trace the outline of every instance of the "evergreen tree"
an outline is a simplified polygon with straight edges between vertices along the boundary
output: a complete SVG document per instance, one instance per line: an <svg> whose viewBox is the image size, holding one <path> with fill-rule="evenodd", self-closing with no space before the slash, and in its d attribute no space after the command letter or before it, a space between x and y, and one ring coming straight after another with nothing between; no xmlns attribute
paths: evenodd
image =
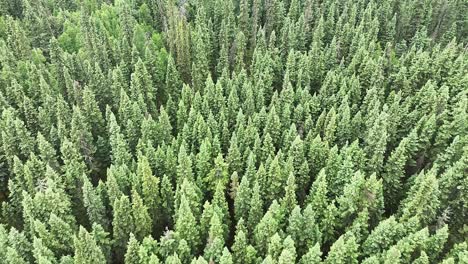
<svg viewBox="0 0 468 264"><path fill-rule="evenodd" d="M379 221L382 213L383 207L382 185L382 181L376 179L375 174L372 175L366 180L360 171L357 171L348 185L346 185L342 196L338 197L339 209L341 214L342 224L343 225L351 224L350 220L355 218L360 211L366 209L368 210L370 218Z"/></svg>
<svg viewBox="0 0 468 264"><path fill-rule="evenodd" d="M121 197L115 200L113 207L113 236L115 248L115 252L118 258L123 259L124 255L126 251L127 242L129 238L129 231L132 232L135 230L135 223L133 222L132 215L128 213L131 212L131 206L128 196L122 195Z"/></svg>
<svg viewBox="0 0 468 264"><path fill-rule="evenodd" d="M303 212L303 230L305 233L302 238L303 248L305 251L305 248L310 248L321 242L322 238L322 231L320 227L319 223L316 218L316 213L313 208L311 204L306 206ZM306 253L301 251L301 249L299 246L299 253ZM324 225L326 222L324 219Z"/></svg>
<svg viewBox="0 0 468 264"><path fill-rule="evenodd" d="M352 234L348 236L346 234L342 236L331 246L330 251L326 259L325 258L325 263L358 263L358 245L355 240L355 238Z"/></svg>
<svg viewBox="0 0 468 264"><path fill-rule="evenodd" d="M324 219L326 209L329 203L329 200L327 196L328 190L326 176L325 171L326 170L322 169L312 185L307 202L313 209L315 213L316 219Z"/></svg>
<svg viewBox="0 0 468 264"><path fill-rule="evenodd" d="M385 165L383 181L384 185L385 204L390 208L394 208L396 203L399 199L399 195L402 187L401 180L404 176L404 169L406 162L406 156L408 141L405 137L400 143L398 147L392 152L388 160Z"/></svg>
<svg viewBox="0 0 468 264"><path fill-rule="evenodd" d="M309 263L312 264L317 263L321 263L321 257L322 253L321 253L319 244L317 244L310 248L309 248L308 252L302 256L300 263L303 264Z"/></svg>
<svg viewBox="0 0 468 264"><path fill-rule="evenodd" d="M207 176L207 180L209 185L208 190L212 191L213 193L215 190L217 185L220 184L224 187L229 182L228 167L223 158L221 154L218 154L214 161L214 165L213 167Z"/></svg>
<svg viewBox="0 0 468 264"><path fill-rule="evenodd" d="M288 237L286 237L283 243L283 249L278 259L278 263L284 264L289 263L295 263L296 256L296 252L294 244L294 242L289 235Z"/></svg>
<svg viewBox="0 0 468 264"><path fill-rule="evenodd" d="M204 251L205 258L215 262L219 262L223 253L222 253L224 246L224 237L223 233L224 233L220 218L217 213L214 213L211 219L210 223L210 227L208 239L207 244Z"/></svg>
<svg viewBox="0 0 468 264"><path fill-rule="evenodd" d="M87 210L88 218L90 223L96 223L106 228L108 227L107 211L104 203L103 198L99 192L93 187L91 183L87 178L88 177L83 177L83 201L85 206Z"/></svg>
<svg viewBox="0 0 468 264"><path fill-rule="evenodd" d="M128 144L124 137L125 136L121 133L121 129L115 118L114 114L112 112L108 111L111 114L106 114L108 120L109 138L112 153L112 157L111 157L113 164L117 165L124 164L130 164L131 156Z"/></svg>
<svg viewBox="0 0 468 264"><path fill-rule="evenodd" d="M125 252L125 263L138 263L140 262L139 253L138 255L139 246L139 242L138 242L133 234L130 234L130 238L128 242L126 254Z"/></svg>
<svg viewBox="0 0 468 264"><path fill-rule="evenodd" d="M140 240L141 240L145 237L151 233L152 227L152 220L148 212L148 208L144 204L142 199L136 191L132 189L132 207L131 209L132 213L133 221L138 224L135 225L135 237Z"/></svg>
<svg viewBox="0 0 468 264"><path fill-rule="evenodd" d="M243 225L243 221L244 220L240 219L237 224L236 229L236 233L234 237L234 242L232 246L233 255L233 259L235 263L245 263L247 260L247 251L248 243L247 238L245 233L246 229Z"/></svg>
<svg viewBox="0 0 468 264"><path fill-rule="evenodd" d="M283 198L280 203L286 215L290 215L289 214L294 208L297 204L296 193L296 188L295 178L293 173L291 173L288 178L285 189L285 194Z"/></svg>
<svg viewBox="0 0 468 264"><path fill-rule="evenodd" d="M145 155L140 157L137 164L137 172L138 176L141 180L142 186L141 191L142 195L143 205L145 206L150 218L147 220L152 220L154 225L159 222L161 218L160 214L161 212L160 205L160 201L158 201L160 189L160 182L159 178L152 175L152 171L148 160ZM143 209L143 215L145 214Z"/></svg>
<svg viewBox="0 0 468 264"><path fill-rule="evenodd" d="M198 239L199 235L196 220L192 212L192 210L186 197L183 194L181 197L180 207L178 209L177 216L175 224L175 230L179 235L181 239L185 239L189 244L192 252L196 250L199 244L199 240Z"/></svg>
<svg viewBox="0 0 468 264"><path fill-rule="evenodd" d="M371 256L383 251L383 250L388 248L397 241L401 233L403 233L403 226L396 221L394 216L393 216L381 221L372 231L367 238L362 244L363 251L364 255Z"/></svg>
<svg viewBox="0 0 468 264"><path fill-rule="evenodd" d="M277 233L276 233L271 237L270 237L268 245L268 255L275 259L277 259L279 256L282 250L282 240L279 234Z"/></svg>
<svg viewBox="0 0 468 264"><path fill-rule="evenodd" d="M256 247L258 248L260 252L266 252L267 245L266 244L267 238L271 237L275 233L278 231L279 225L279 219L277 219L277 214L279 209L276 200L270 205L270 207L254 230L254 239Z"/></svg>
<svg viewBox="0 0 468 264"><path fill-rule="evenodd" d="M219 261L220 264L230 264L234 263L232 257L232 256L229 250L225 247L223 250L222 255Z"/></svg>
<svg viewBox="0 0 468 264"><path fill-rule="evenodd" d="M236 220L239 221L240 218L247 219L248 211L250 207L251 209L250 202L250 198L252 194L252 191L250 187L250 183L251 179L248 179L247 175L245 175L241 180L240 184L236 191L236 196L234 202L234 211Z"/></svg>
<svg viewBox="0 0 468 264"><path fill-rule="evenodd" d="M247 222L248 228L250 231L254 230L257 225L260 221L263 215L263 202L261 198L260 189L260 185L259 187L258 181L255 181L253 188L250 201L250 206L248 214Z"/></svg>
<svg viewBox="0 0 468 264"><path fill-rule="evenodd" d="M74 245L75 249L74 258L75 263L103 263L106 261L105 257L93 236L89 233L81 226L78 235L74 240Z"/></svg>
<svg viewBox="0 0 468 264"><path fill-rule="evenodd" d="M439 194L438 181L436 178L433 170L426 173L422 172L416 177L415 182L411 189L410 189L408 197L402 202L403 207L400 209L402 214L401 217L403 221L408 219L414 216L418 217L423 223L427 223L434 219L435 215L440 203L439 198Z"/></svg>
<svg viewBox="0 0 468 264"><path fill-rule="evenodd" d="M387 114L383 111L376 119L374 123L370 129L366 138L366 146L364 149L368 157L368 165L367 167L370 172L374 172L379 173L382 168L383 160L386 148L387 138L387 125L385 120L387 119Z"/></svg>

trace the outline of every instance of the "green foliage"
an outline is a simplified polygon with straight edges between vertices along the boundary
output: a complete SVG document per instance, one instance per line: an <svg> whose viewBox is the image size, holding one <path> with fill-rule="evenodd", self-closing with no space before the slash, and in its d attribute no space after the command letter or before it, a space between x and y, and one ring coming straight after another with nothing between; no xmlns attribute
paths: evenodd
<svg viewBox="0 0 468 264"><path fill-rule="evenodd" d="M195 263L251 264L258 263L467 263L467 181L467 56L466 3L462 1L350 1L287 0L193 1L12 0L0 2L0 263Z"/></svg>
<svg viewBox="0 0 468 264"><path fill-rule="evenodd" d="M125 253L126 249L126 245L129 238L129 233L127 231L134 232L135 228L134 224L135 224L132 220L132 215L128 212L131 212L131 207L130 202L128 196L122 195L121 197L115 200L113 207L113 235L114 241L115 251L118 257L122 258Z"/></svg>
<svg viewBox="0 0 468 264"><path fill-rule="evenodd" d="M84 263L88 264L93 263L103 263L106 261L105 257L93 236L89 233L81 226L78 234L74 240L74 248L75 246L74 259L75 263Z"/></svg>
<svg viewBox="0 0 468 264"><path fill-rule="evenodd" d="M321 253L319 244L315 244L312 248L311 246L307 253L303 255L300 261L301 264L305 264L308 263L312 264L317 263L321 263L321 257L322 253Z"/></svg>
<svg viewBox="0 0 468 264"><path fill-rule="evenodd" d="M196 219L193 214L192 210L186 197L183 194L181 198L180 206L177 212L177 217L175 221L175 230L179 235L181 239L185 239L190 245L192 251L195 251L199 244L199 239L198 241L199 234Z"/></svg>
<svg viewBox="0 0 468 264"><path fill-rule="evenodd" d="M348 234L343 235L331 246L330 251L325 261L327 263L358 263L358 245L354 236Z"/></svg>

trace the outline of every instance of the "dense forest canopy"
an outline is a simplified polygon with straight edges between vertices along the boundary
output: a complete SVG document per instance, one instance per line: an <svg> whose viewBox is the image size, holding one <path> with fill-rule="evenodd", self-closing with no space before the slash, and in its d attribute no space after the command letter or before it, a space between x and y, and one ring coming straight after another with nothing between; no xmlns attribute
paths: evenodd
<svg viewBox="0 0 468 264"><path fill-rule="evenodd" d="M75 264L115 263L209 264L420 263L468 263L468 168L468 52L468 2L463 0L63 0L0 0L0 263Z"/></svg>

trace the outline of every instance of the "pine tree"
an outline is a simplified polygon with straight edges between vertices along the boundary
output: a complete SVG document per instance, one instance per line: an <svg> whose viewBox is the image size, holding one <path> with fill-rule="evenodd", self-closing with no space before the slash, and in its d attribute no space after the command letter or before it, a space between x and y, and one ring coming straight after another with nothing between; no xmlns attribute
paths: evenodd
<svg viewBox="0 0 468 264"><path fill-rule="evenodd" d="M304 226L305 223L300 208L297 204L292 211L288 219L288 223L286 231L289 237L290 236L291 237L297 246L299 252L303 249L304 245L304 237L303 233L304 229L303 230Z"/></svg>
<svg viewBox="0 0 468 264"><path fill-rule="evenodd" d="M128 242L127 249L127 250L125 254L125 263L136 264L136 263L140 263L139 252L138 254L139 246L139 242L138 242L133 234L130 234L130 238Z"/></svg>
<svg viewBox="0 0 468 264"><path fill-rule="evenodd" d="M175 224L175 231L180 235L180 239L184 239L188 242L192 252L196 250L199 244L199 239L198 241L199 235L196 219L193 214L192 210L186 197L183 194L181 197L180 206L178 209L177 216Z"/></svg>
<svg viewBox="0 0 468 264"><path fill-rule="evenodd" d="M2 132L3 151L7 158L10 169L13 164L13 158L16 154L16 156L23 157L32 151L33 143L30 133L25 127L24 122L17 118L15 118L13 109L8 109L2 113L2 118L4 125Z"/></svg>
<svg viewBox="0 0 468 264"><path fill-rule="evenodd" d="M259 261L258 257L258 253L256 249L251 245L249 245L246 250L246 263L252 263L250 264L257 263Z"/></svg>
<svg viewBox="0 0 468 264"><path fill-rule="evenodd" d="M316 244L322 242L322 232L319 223L316 218L316 213L313 208L311 204L306 206L303 212L303 229L305 233L302 238L302 241L304 249L313 247ZM298 251L300 253L306 253L301 251L301 249L299 246ZM321 223L326 227L325 220ZM333 215L333 210L330 214Z"/></svg>
<svg viewBox="0 0 468 264"><path fill-rule="evenodd" d="M173 187L171 182L167 175L163 175L161 182L161 187L160 191L161 199L162 218L163 226L168 226L166 225L172 222L172 216L174 213L175 209L174 204Z"/></svg>
<svg viewBox="0 0 468 264"><path fill-rule="evenodd" d="M48 142L43 135L39 132L37 136L38 146L39 151L41 160L50 166L51 168L56 169L58 168L57 154L55 149L53 145Z"/></svg>
<svg viewBox="0 0 468 264"><path fill-rule="evenodd" d="M157 200L160 196L160 179L152 175L152 171L148 159L144 156L140 156L137 165L137 172L138 176L141 180L142 186L141 191L142 195L142 199L145 207L147 207L147 211L150 217L153 222L153 226L159 222L161 218L160 214L161 212L160 206L161 202Z"/></svg>
<svg viewBox="0 0 468 264"><path fill-rule="evenodd" d="M267 181L266 185L268 190L269 190L269 194L267 194L268 201L272 201L276 197L280 196L282 192L281 188L283 183L285 182L283 178L283 172L281 167L280 166L280 160L279 162L280 155L277 154L271 162L271 163L267 164L268 168L269 168L267 174Z"/></svg>
<svg viewBox="0 0 468 264"><path fill-rule="evenodd" d="M394 216L393 216L381 221L372 231L367 238L362 244L362 251L365 255L370 256L375 255L385 249L388 249L391 245L397 241L401 233L403 233L403 226L396 221Z"/></svg>
<svg viewBox="0 0 468 264"><path fill-rule="evenodd" d="M232 246L233 257L235 257L233 259L235 263L245 263L246 260L247 262L247 251L248 243L246 235L246 230L244 226L243 225L243 219L240 219L237 223L235 236L234 237L234 242Z"/></svg>
<svg viewBox="0 0 468 264"><path fill-rule="evenodd" d="M409 140L405 137L399 144L397 148L391 153L389 158L385 165L384 170L384 175L383 179L384 187L385 204L390 208L395 208L396 203L400 197L399 197L402 186L401 180L404 176L404 165L405 167L407 156L406 158L407 147Z"/></svg>
<svg viewBox="0 0 468 264"><path fill-rule="evenodd" d="M263 202L261 198L260 187L258 183L258 181L255 181L251 195L250 204L247 221L248 229L249 230L253 231L257 225L260 221L263 215Z"/></svg>
<svg viewBox="0 0 468 264"><path fill-rule="evenodd" d="M228 202L226 199L226 186L221 183L217 184L215 192L213 196L212 202L215 210L219 215L222 219L224 229L225 233L225 238L227 238L227 234L231 223L229 207Z"/></svg>
<svg viewBox="0 0 468 264"><path fill-rule="evenodd" d="M278 231L279 225L279 219L277 219L277 214L279 209L278 204L275 200L270 207L254 230L254 239L256 248L262 253L266 252L267 246L266 242L268 238Z"/></svg>
<svg viewBox="0 0 468 264"><path fill-rule="evenodd" d="M295 177L293 173L290 173L289 177L288 177L285 189L285 194L283 198L280 202L283 210L287 217L290 213L298 203L297 202L296 195L296 191L297 185L296 187Z"/></svg>
<svg viewBox="0 0 468 264"><path fill-rule="evenodd" d="M181 239L178 243L177 247L175 250L175 251L182 262L188 262L192 254L189 252L191 251L189 246L186 240L185 239Z"/></svg>
<svg viewBox="0 0 468 264"><path fill-rule="evenodd" d="M124 255L126 251L127 242L129 238L129 230L132 234L135 229L134 223L131 214L128 213L132 211L130 202L128 196L122 195L121 197L115 200L113 207L113 235L115 248L115 252L118 258L123 259Z"/></svg>
<svg viewBox="0 0 468 264"><path fill-rule="evenodd" d="M296 261L296 250L294 245L294 241L292 240L290 236L289 236L287 237L286 237L283 243L283 249L278 259L278 263L284 264L289 263L295 263Z"/></svg>
<svg viewBox="0 0 468 264"><path fill-rule="evenodd" d="M415 259L413 263L422 264L429 263L429 259L426 253L424 252L426 251L421 251L420 257L416 259Z"/></svg>
<svg viewBox="0 0 468 264"><path fill-rule="evenodd" d="M400 207L401 216L401 220L403 221L407 220L411 217L415 216L419 218L423 223L427 223L433 220L440 203L439 196L440 192L438 186L438 181L433 170L426 173L422 172L418 174L412 187L409 191L409 195L401 204L404 206Z"/></svg>
<svg viewBox="0 0 468 264"><path fill-rule="evenodd" d="M35 237L33 240L33 255L37 263L54 263L56 260L53 253L50 249L43 245L42 241L43 240Z"/></svg>
<svg viewBox="0 0 468 264"><path fill-rule="evenodd" d="M90 233L89 233L81 226L78 233L74 240L74 245L75 249L74 258L75 263L83 263L87 264L94 263L105 263L106 260L105 257L97 243Z"/></svg>
<svg viewBox="0 0 468 264"><path fill-rule="evenodd" d="M282 250L282 239L278 233L276 233L271 237L269 238L268 249L267 254L273 258L276 259L278 258Z"/></svg>
<svg viewBox="0 0 468 264"><path fill-rule="evenodd" d="M202 25L198 24L192 32L191 38L193 43L193 56L194 58L192 64L192 83L195 90L203 91L204 83L207 77L209 72L208 49L207 45L208 41L206 41L207 36L204 34L206 25Z"/></svg>
<svg viewBox="0 0 468 264"><path fill-rule="evenodd" d="M158 120L158 133L160 141L161 142L165 142L169 143L171 141L172 135L172 131L173 129L168 114L163 106L160 107L160 108Z"/></svg>
<svg viewBox="0 0 468 264"><path fill-rule="evenodd" d="M188 180L193 182L194 178L192 170L192 161L190 157L187 153L185 146L185 144L181 144L178 156L177 171L177 182L178 184L182 183L183 179L188 179Z"/></svg>
<svg viewBox="0 0 468 264"><path fill-rule="evenodd" d="M306 141L307 141L308 149L307 155L309 162L309 167L311 168L310 175L319 175L320 169L324 167L329 151L328 145L323 142L319 134L313 137L313 133L308 133Z"/></svg>
<svg viewBox="0 0 468 264"><path fill-rule="evenodd" d="M5 225L0 225L0 245L2 249L0 252L0 257L5 258L7 252L6 252L8 240L8 236L7 231L4 226Z"/></svg>
<svg viewBox="0 0 468 264"><path fill-rule="evenodd" d="M234 263L232 257L232 256L229 250L225 247L223 250L222 255L219 261L220 264L230 264Z"/></svg>
<svg viewBox="0 0 468 264"><path fill-rule="evenodd" d="M182 264L182 263L177 254L175 252L174 254L170 256L166 259L165 264Z"/></svg>
<svg viewBox="0 0 468 264"><path fill-rule="evenodd" d="M280 133L281 123L277 114L275 106L273 105L270 110L267 118L265 127L264 134L268 133L271 137L273 141L273 145L276 147L280 146L279 145L280 139Z"/></svg>
<svg viewBox="0 0 468 264"><path fill-rule="evenodd" d="M143 239L139 247L139 253L138 251L139 258L141 262L145 262L154 263L154 262L158 263L160 262L158 258L155 254L156 254L158 248L157 241L155 240L150 236L148 236Z"/></svg>
<svg viewBox="0 0 468 264"><path fill-rule="evenodd" d="M320 251L320 247L318 243L311 247L310 247L307 253L303 255L300 261L301 264L312 264L321 263L321 258L322 252Z"/></svg>
<svg viewBox="0 0 468 264"><path fill-rule="evenodd" d="M207 244L205 248L204 253L205 258L215 262L219 262L223 253L222 253L224 246L224 234L223 227L221 223L221 220L217 213L215 212L212 217L210 223L210 227L208 239Z"/></svg>
<svg viewBox="0 0 468 264"><path fill-rule="evenodd" d="M427 243L426 249L428 258L430 261L434 261L439 258L439 256L443 249L447 241L449 235L448 232L448 228L447 224L436 231L436 233L430 237L428 242Z"/></svg>
<svg viewBox="0 0 468 264"><path fill-rule="evenodd" d="M236 192L236 196L234 202L234 208L235 218L238 222L240 218L247 219L248 212L251 207L249 198L251 197L252 191L250 187L250 183L251 179L250 178L249 180L247 176L243 176L241 180L240 184Z"/></svg>
<svg viewBox="0 0 468 264"><path fill-rule="evenodd" d="M227 157L226 160L227 162L229 167L229 171L232 173L236 172L239 173L243 173L241 154L238 144L237 139L236 133L234 132L230 140L230 144Z"/></svg>
<svg viewBox="0 0 468 264"><path fill-rule="evenodd" d="M335 140L335 135L337 126L336 121L336 112L334 107L332 107L332 108L328 113L326 117L326 121L325 123L326 125L324 133L324 141L328 142L329 144L330 145L334 145L333 144Z"/></svg>
<svg viewBox="0 0 468 264"><path fill-rule="evenodd" d="M9 256L17 259L21 264L23 260L27 262L32 262L32 243L29 241L24 232L20 232L14 228L11 228L8 234L8 241L4 241L7 243L4 248L6 249L5 253L8 260Z"/></svg>
<svg viewBox="0 0 468 264"><path fill-rule="evenodd" d="M182 183L175 192L174 203L174 208L178 209L180 207L182 196L185 196L194 215L194 216L198 217L200 215L201 203L201 199L202 199L200 191L198 187L192 182L186 179L184 179ZM177 217L177 215L178 211L176 209L175 213L175 217ZM173 195L173 191L169 194Z"/></svg>
<svg viewBox="0 0 468 264"><path fill-rule="evenodd" d="M200 256L201 257L199 257L196 259L194 258L191 263L192 264L206 264L208 263L204 258Z"/></svg>
<svg viewBox="0 0 468 264"><path fill-rule="evenodd" d="M428 229L424 228L420 230L410 234L398 241L396 245L396 249L401 252L401 257L400 257L402 262L410 261L412 257L413 256L411 255L420 250L417 250L422 247L427 241L429 236Z"/></svg>
<svg viewBox="0 0 468 264"><path fill-rule="evenodd" d="M218 184L221 184L222 186L226 186L229 181L228 167L223 158L221 154L218 154L214 161L214 165L213 167L207 176L208 186L208 190L214 192Z"/></svg>
<svg viewBox="0 0 468 264"><path fill-rule="evenodd" d="M130 164L131 156L128 144L121 132L121 129L115 118L114 114L112 112L108 111L109 114L106 114L108 122L109 138L112 153L112 157L111 157L113 164L117 165L124 164Z"/></svg>
<svg viewBox="0 0 468 264"><path fill-rule="evenodd" d="M42 241L42 245L52 252L54 254L58 256L65 255L71 253L73 249L72 242L66 238L73 236L73 232L71 226L58 217L52 213L50 217L46 223L43 223L36 220L34 224L34 233L36 234L36 238L40 239Z"/></svg>
<svg viewBox="0 0 468 264"><path fill-rule="evenodd" d="M305 197L305 187L309 184L308 180L309 176L309 167L307 162L305 158L304 143L300 137L301 136L296 136L289 149L288 156L293 159L293 165L295 169L295 172L297 180L299 199L301 202Z"/></svg>
<svg viewBox="0 0 468 264"><path fill-rule="evenodd" d="M399 250L398 250L396 246L392 246L387 252L384 258L384 263L386 264L395 263L399 263L401 254Z"/></svg>
<svg viewBox="0 0 468 264"><path fill-rule="evenodd" d="M357 171L349 183L344 187L343 195L338 198L339 208L341 214L342 224L345 226L352 223L350 221L356 217L358 213L366 208L369 212L369 217L377 221L379 220L382 213L383 207L382 180L377 180L374 173L366 180L361 172Z"/></svg>
<svg viewBox="0 0 468 264"><path fill-rule="evenodd" d="M367 153L368 159L368 171L373 172L379 173L381 171L385 152L387 143L387 127L386 120L388 115L383 111L376 119L369 131L366 138L366 146L363 150Z"/></svg>
<svg viewBox="0 0 468 264"><path fill-rule="evenodd" d="M131 208L133 220L136 223L134 232L136 239L141 240L148 235L151 234L152 226L152 219L149 214L147 206L144 205L143 201L138 192L133 189L132 192L132 208Z"/></svg>
<svg viewBox="0 0 468 264"><path fill-rule="evenodd" d="M6 250L6 256L5 260L10 263L14 263L23 264L27 263L19 254L16 250L10 247L7 247Z"/></svg>
<svg viewBox="0 0 468 264"><path fill-rule="evenodd" d="M76 221L71 209L71 202L68 196L63 189L58 186L54 180L50 178L47 178L42 181L41 191L31 195L24 191L23 194L23 201L22 201L25 224L24 229L33 236L36 223L48 223L53 213L55 219L59 219L63 224L68 225L67 229L63 232L72 231L68 229L75 228ZM59 231L64 226L57 227Z"/></svg>
<svg viewBox="0 0 468 264"><path fill-rule="evenodd" d="M354 234L355 235L357 244L361 244L362 243L364 238L368 237L369 233L368 229L369 225L369 214L367 208L366 208L359 212L358 214L351 225L348 226L345 230L345 232L349 232Z"/></svg>
<svg viewBox="0 0 468 264"><path fill-rule="evenodd" d="M107 213L103 199L103 198L93 186L85 175L83 178L83 198L84 206L86 207L89 221L91 223L96 223L102 226L107 229L108 225Z"/></svg>
<svg viewBox="0 0 468 264"><path fill-rule="evenodd" d="M326 259L325 258L325 263L358 263L358 245L355 240L355 238L352 234L348 236L345 234L340 237L331 247L328 255Z"/></svg>
<svg viewBox="0 0 468 264"><path fill-rule="evenodd" d="M307 202L313 209L315 213L316 219L324 219L326 209L329 203L327 182L325 170L323 168L319 173L317 177L311 187L307 201Z"/></svg>

